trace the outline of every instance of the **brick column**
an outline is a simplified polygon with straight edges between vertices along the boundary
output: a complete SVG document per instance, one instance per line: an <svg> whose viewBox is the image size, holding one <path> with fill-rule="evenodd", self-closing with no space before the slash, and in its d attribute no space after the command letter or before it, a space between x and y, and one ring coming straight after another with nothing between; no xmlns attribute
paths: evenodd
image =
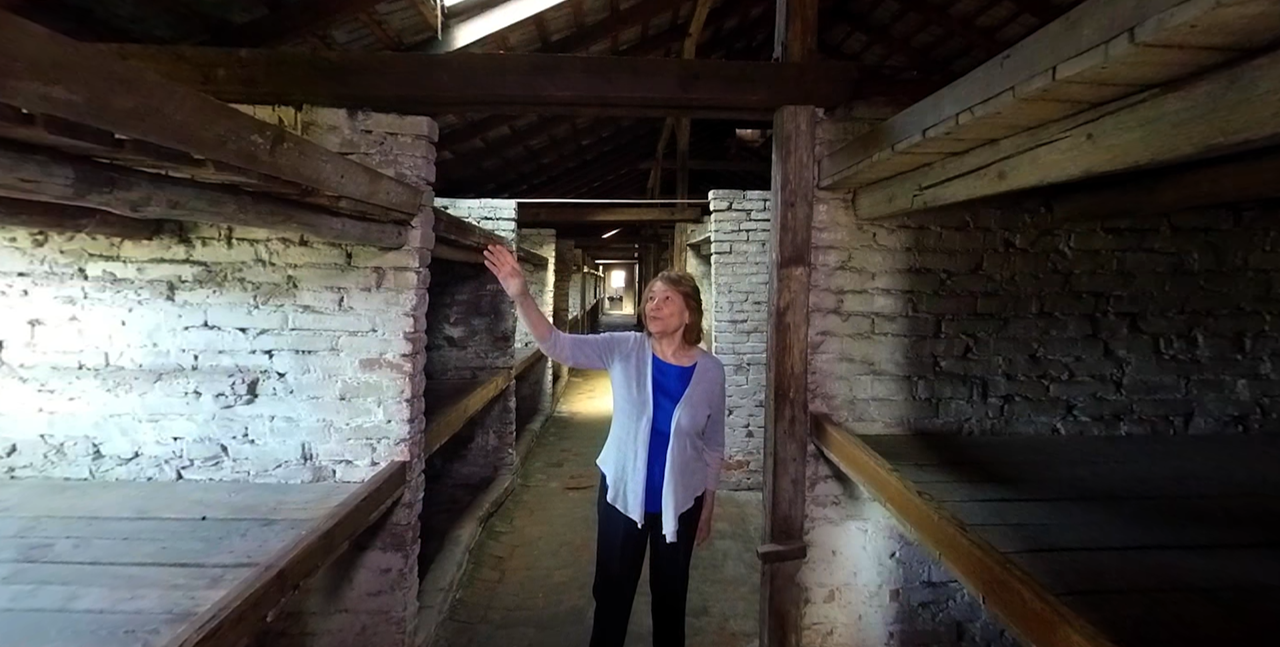
<svg viewBox="0 0 1280 647"><path fill-rule="evenodd" d="M769 191L721 191L710 193L712 241L711 288L714 317L713 352L725 362L728 402L726 437L726 462L722 479L724 487L732 489L758 489L762 486L766 350L768 319L768 249L770 218Z"/></svg>

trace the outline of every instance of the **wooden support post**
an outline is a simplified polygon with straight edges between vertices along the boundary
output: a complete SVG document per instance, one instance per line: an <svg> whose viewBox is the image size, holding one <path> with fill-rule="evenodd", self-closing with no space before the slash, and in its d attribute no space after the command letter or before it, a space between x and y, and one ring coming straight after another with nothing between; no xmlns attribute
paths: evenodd
<svg viewBox="0 0 1280 647"><path fill-rule="evenodd" d="M690 232L694 225L690 223L676 223L671 250L672 258L671 267L678 271L687 271L688 267L687 260L688 246L690 238Z"/></svg>
<svg viewBox="0 0 1280 647"><path fill-rule="evenodd" d="M779 108L774 119L769 317L767 348L765 435L765 514L763 540L766 545L795 546L804 540L806 465L810 419L807 393L809 293L812 215L816 182L815 157L815 107L798 105ZM798 579L802 561L781 559L762 563L760 634L762 647L792 647L800 645L800 622L803 598ZM811 59L816 42L817 0L778 0L776 43L781 60L795 62ZM796 549L784 554L800 554Z"/></svg>

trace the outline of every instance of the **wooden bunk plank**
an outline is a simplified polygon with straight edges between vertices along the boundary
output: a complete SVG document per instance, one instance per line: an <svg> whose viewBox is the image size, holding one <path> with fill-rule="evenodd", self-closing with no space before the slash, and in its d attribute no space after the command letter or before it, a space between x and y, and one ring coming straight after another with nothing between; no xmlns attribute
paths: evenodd
<svg viewBox="0 0 1280 647"><path fill-rule="evenodd" d="M518 349L516 361L512 373L517 377L523 374L542 360L546 358L545 354L537 347L523 349Z"/></svg>
<svg viewBox="0 0 1280 647"><path fill-rule="evenodd" d="M115 481L94 483L90 489L81 481L38 480L8 480L0 490L0 517L203 519L313 519L321 516L351 494L354 485L339 483L313 484L303 488L295 485L222 482L182 482L168 483Z"/></svg>
<svg viewBox="0 0 1280 647"><path fill-rule="evenodd" d="M694 222L702 219L702 209L698 207L652 207L550 206L531 204L524 204L519 207L518 221L522 227L531 227L586 223L661 223Z"/></svg>
<svg viewBox="0 0 1280 647"><path fill-rule="evenodd" d="M1006 621L1009 627L1028 643L1044 647L1114 646L1113 642L1063 604L1024 571L990 545L968 532L961 521L921 494L914 485L897 474L892 466L861 440L840 428L828 417L815 418L814 439L821 451L848 476L858 482L880 501L922 542L934 550L966 586L984 598L987 606Z"/></svg>
<svg viewBox="0 0 1280 647"><path fill-rule="evenodd" d="M407 239L407 224L363 221L339 216L320 208L222 186L211 185L58 154L50 154L0 145L0 195L20 199L35 200L95 209L140 220L169 220L262 227L302 233L323 240L361 244L387 248L403 247Z"/></svg>
<svg viewBox="0 0 1280 647"><path fill-rule="evenodd" d="M1274 44L1280 25L1280 2L1273 0L1151 0L1115 5L1105 0L1091 0L968 75L831 153L822 160L821 181L824 188L859 188L871 182L899 175L911 169L873 169L894 158L886 153L926 153L940 148L930 142L937 137L974 141L1000 139L1147 89L1182 80Z"/></svg>
<svg viewBox="0 0 1280 647"><path fill-rule="evenodd" d="M1061 550L1102 550L1156 548L1239 547L1280 546L1280 527L1254 517L1217 525L1191 526L1180 524L1158 526L1143 524L1141 519L1112 518L1086 525L1060 523L989 525L969 524L968 529L1003 553Z"/></svg>
<svg viewBox="0 0 1280 647"><path fill-rule="evenodd" d="M549 266L550 262L546 257L523 246L517 246L517 254L520 261L529 263L539 267L545 267Z"/></svg>
<svg viewBox="0 0 1280 647"><path fill-rule="evenodd" d="M5 643L27 647L84 647L89 644L95 647L157 647L163 644L164 636L185 619L181 616L158 614L70 614L40 611L0 611L0 625L3 629Z"/></svg>
<svg viewBox="0 0 1280 647"><path fill-rule="evenodd" d="M384 207L402 213L406 223L417 214L422 198L422 190L347 158L277 126L261 121L194 89L163 79L148 70L125 63L94 46L82 44L5 12L0 12L0 94L5 102L36 114L53 115L78 123L301 184L325 192Z"/></svg>
<svg viewBox="0 0 1280 647"><path fill-rule="evenodd" d="M341 503L326 513L309 531L278 551L267 561L184 627L177 635L166 643L170 647L225 646L237 645L257 633L268 621L274 610L304 582L348 548L358 535L368 528L390 508L403 492L408 478L405 461L393 461L343 499Z"/></svg>
<svg viewBox="0 0 1280 647"><path fill-rule="evenodd" d="M424 392L427 411L425 455L431 454L461 430L469 420L503 392L512 381L513 375L511 371L503 371L489 378L478 380L444 380L428 382Z"/></svg>

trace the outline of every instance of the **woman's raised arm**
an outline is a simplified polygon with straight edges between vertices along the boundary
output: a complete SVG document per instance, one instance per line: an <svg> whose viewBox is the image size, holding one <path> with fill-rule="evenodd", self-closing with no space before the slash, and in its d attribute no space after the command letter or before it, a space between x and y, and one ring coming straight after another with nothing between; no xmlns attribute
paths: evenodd
<svg viewBox="0 0 1280 647"><path fill-rule="evenodd" d="M529 294L524 274L515 255L507 248L497 245L490 245L484 253L486 259L485 263L514 302L519 316L545 354L553 360L573 368L594 369L608 369L617 351L617 340L614 334L592 335L570 335L556 329Z"/></svg>
<svg viewBox="0 0 1280 647"><path fill-rule="evenodd" d="M523 272L515 255L505 247L498 245L491 245L484 252L485 264L495 276L516 307L518 315L539 345L544 348L555 332L555 328L530 295Z"/></svg>

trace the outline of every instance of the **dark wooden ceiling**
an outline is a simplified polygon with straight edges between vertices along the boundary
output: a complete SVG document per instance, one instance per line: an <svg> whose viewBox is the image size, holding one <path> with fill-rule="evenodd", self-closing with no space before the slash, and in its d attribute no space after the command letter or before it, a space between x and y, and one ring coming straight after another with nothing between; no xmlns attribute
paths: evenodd
<svg viewBox="0 0 1280 647"><path fill-rule="evenodd" d="M195 44L370 51L430 51L438 46L435 0L6 0L8 9L79 40L160 44ZM644 198L663 125L662 120L591 117L434 114L441 126L436 193L453 197ZM1078 0L827 0L822 4L820 53L824 58L859 62L871 76L924 80L942 87L1078 4ZM697 0L565 0L550 8L462 47L473 52L531 52L658 57L679 56ZM690 149L690 195L696 197L716 188L767 189L769 184L769 142L739 136L737 129L767 129L768 125L701 120L693 122ZM696 48L699 59L770 60L773 48L774 0L715 0ZM444 9L445 28L490 9L508 0L463 0ZM667 150L662 195L670 198L674 191L674 136Z"/></svg>

